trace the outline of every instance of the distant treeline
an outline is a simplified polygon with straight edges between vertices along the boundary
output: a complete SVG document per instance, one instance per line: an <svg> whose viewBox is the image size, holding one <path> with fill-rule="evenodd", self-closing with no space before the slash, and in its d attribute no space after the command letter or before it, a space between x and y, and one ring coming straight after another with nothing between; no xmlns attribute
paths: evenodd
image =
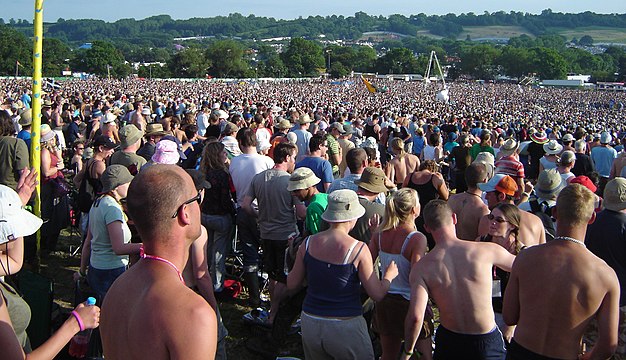
<svg viewBox="0 0 626 360"><path fill-rule="evenodd" d="M595 26L621 28L626 28L626 14L598 14L591 12L572 14L556 13L548 9L539 14L534 14L512 11L508 13L503 11L479 14L469 13L465 14L429 15L424 14L410 15L371 16L363 12L358 12L353 16L312 16L290 20L283 20L252 15L246 16L237 13L209 18L193 18L185 20L174 20L168 15L153 16L142 20L124 19L109 23L101 20L65 20L61 18L45 27L45 36L53 37L70 44L96 40L109 40L124 39L137 45L161 47L169 45L173 38L201 36L238 37L245 39L258 39L278 37L297 37L314 38L323 34L328 39L354 40L360 38L363 33L371 31L389 31L416 37L417 32L426 30L432 34L448 38L455 38L462 33L464 26L520 26L536 36L549 34L551 28L571 28ZM6 23L29 32L28 21L9 19Z"/></svg>

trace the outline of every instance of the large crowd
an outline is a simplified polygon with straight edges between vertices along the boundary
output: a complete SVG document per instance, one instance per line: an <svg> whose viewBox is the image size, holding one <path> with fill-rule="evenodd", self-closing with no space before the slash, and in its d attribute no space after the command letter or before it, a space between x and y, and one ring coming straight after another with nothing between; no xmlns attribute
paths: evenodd
<svg viewBox="0 0 626 360"><path fill-rule="evenodd" d="M54 357L78 330L99 327L103 353L108 359L173 358L226 358L225 339L228 332L220 317L219 302L229 290L227 258L238 255L251 311L242 318L251 325L271 329L269 338L249 338L249 349L275 358L294 324L299 325L306 359L409 359L621 359L626 358L626 297L620 294L626 283L626 151L625 92L535 87L496 83L468 82L447 84L448 99L437 101L440 83L378 81L386 93L369 93L361 81L297 80L242 82L159 80L76 80L48 84L41 101L41 127L34 130L29 80L1 79L0 84L0 256L3 276L15 274L35 253L27 237L40 230L42 257L56 251L61 231L76 220L83 238L80 269L73 278L86 282L98 299L96 307L80 304L51 339L33 351L26 335L28 306L7 282L0 280L0 321L10 326L0 329L0 343L11 359L31 356ZM41 220L22 209L31 203L39 174ZM29 151L41 151L41 168L29 168ZM39 147L31 144L31 133L39 132Z"/></svg>

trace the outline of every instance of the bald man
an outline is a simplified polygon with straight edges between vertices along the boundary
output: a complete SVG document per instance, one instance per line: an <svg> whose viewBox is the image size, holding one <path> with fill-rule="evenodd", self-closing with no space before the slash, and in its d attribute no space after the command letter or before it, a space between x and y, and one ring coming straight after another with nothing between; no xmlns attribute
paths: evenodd
<svg viewBox="0 0 626 360"><path fill-rule="evenodd" d="M140 261L118 278L107 294L102 307L101 333L103 346L107 359L215 359L217 336L216 314L207 301L186 286L180 273L187 262L191 244L201 235L200 208L200 193L196 190L192 179L182 168L172 165L155 165L139 173L130 184L127 200L129 212L143 241L145 255Z"/></svg>

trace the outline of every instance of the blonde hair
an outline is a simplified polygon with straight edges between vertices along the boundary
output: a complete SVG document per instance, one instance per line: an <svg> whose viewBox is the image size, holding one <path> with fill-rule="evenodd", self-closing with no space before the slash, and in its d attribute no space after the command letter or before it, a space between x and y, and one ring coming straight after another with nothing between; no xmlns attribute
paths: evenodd
<svg viewBox="0 0 626 360"><path fill-rule="evenodd" d="M419 199L418 194L414 189L408 188L404 188L395 192L390 196L388 198L385 208L384 217L380 229L381 232L397 228L399 224L404 223L408 221L412 222L414 220L410 218L413 207L419 207Z"/></svg>
<svg viewBox="0 0 626 360"><path fill-rule="evenodd" d="M595 194L585 187L579 184L571 184L561 190L558 196L556 205L557 213L557 219L576 226L586 225L592 216L594 211L596 198Z"/></svg>

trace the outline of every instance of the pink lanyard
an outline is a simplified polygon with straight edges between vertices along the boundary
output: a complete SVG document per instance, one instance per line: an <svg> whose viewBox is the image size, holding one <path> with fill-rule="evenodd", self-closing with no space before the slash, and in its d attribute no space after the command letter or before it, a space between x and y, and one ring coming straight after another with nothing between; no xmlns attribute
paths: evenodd
<svg viewBox="0 0 626 360"><path fill-rule="evenodd" d="M175 264L168 260L158 256L149 255L144 253L143 245L140 250L140 256L142 259L146 259L159 261L164 263L168 265L174 269L177 273L180 280L184 285L185 283L183 277L181 273L178 269Z"/></svg>

